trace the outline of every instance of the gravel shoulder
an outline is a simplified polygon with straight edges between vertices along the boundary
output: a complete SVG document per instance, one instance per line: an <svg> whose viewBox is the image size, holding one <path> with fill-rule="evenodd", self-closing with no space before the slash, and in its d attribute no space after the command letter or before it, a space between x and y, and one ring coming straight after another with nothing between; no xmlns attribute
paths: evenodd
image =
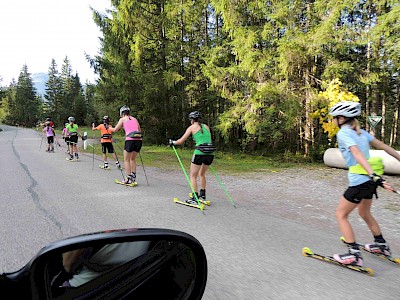
<svg viewBox="0 0 400 300"><path fill-rule="evenodd" d="M347 187L347 170L328 167L322 164L318 167L287 169L265 172L250 173L232 176L223 174L218 175L237 206L246 206L269 215L273 215L311 226L310 230L316 228L339 233L335 215L336 206L340 197ZM373 199L373 215L377 220L386 239L390 241L391 246L400 254L400 195L378 188L378 199ZM349 216L359 242L370 242L372 237L365 223L358 215L356 210ZM207 197L212 200L229 201L222 188L210 171L207 175ZM155 168L153 176L167 178L175 183L185 185L183 172L165 171ZM383 175L385 179L393 185L400 188L400 176Z"/></svg>
<svg viewBox="0 0 400 300"><path fill-rule="evenodd" d="M339 199L347 187L347 170L332 168L323 165L319 168L301 169L287 169L265 174L252 174L242 178L232 178L236 184L231 187L232 191L241 202L269 214L276 215L310 225L310 228L322 228L328 230L338 231L335 212ZM378 188L378 199L374 199L372 210L374 216L377 220L386 239L390 241L391 245L400 249L400 195ZM366 242L371 241L372 237L364 221L358 215L357 211L353 211L350 218L359 242ZM393 185L400 188L400 176L383 175L385 179Z"/></svg>

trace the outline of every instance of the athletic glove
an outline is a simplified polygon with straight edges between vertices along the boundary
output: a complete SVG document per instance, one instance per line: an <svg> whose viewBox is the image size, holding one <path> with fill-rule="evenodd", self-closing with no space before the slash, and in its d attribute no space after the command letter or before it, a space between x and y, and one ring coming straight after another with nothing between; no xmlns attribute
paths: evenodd
<svg viewBox="0 0 400 300"><path fill-rule="evenodd" d="M175 145L175 141L171 139L169 139L169 146L171 146Z"/></svg>
<svg viewBox="0 0 400 300"><path fill-rule="evenodd" d="M370 175L369 176L373 182L374 182L378 185L382 187L383 187L383 183L385 180L380 176L375 173L374 173Z"/></svg>

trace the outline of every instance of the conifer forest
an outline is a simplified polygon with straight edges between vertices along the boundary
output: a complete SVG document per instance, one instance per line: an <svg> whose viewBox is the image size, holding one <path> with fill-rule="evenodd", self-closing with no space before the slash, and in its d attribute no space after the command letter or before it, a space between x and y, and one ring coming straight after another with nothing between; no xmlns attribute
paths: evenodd
<svg viewBox="0 0 400 300"><path fill-rule="evenodd" d="M27 126L34 126L38 120L51 116L58 127L62 126L71 114L81 126L100 121L103 115L108 115L114 125L118 120L120 107L127 104L140 123L147 144L166 144L169 138L179 138L189 124L188 114L196 109L202 113L204 122L211 127L214 140L217 148L259 154L270 153L299 153L312 159L320 157L324 150L335 145L335 139L331 132L327 112L332 103L348 100L361 102L363 110L360 120L363 127L374 132L376 137L396 148L398 144L400 85L400 2L396 0L192 0L111 0L111 7L106 13L92 10L93 20L102 32L101 49L96 56L87 56L87 61L98 76L95 84L81 83L78 75L73 73L67 56L60 66L50 56L46 92L43 97L36 93L27 64L22 67L18 80L10 83L0 82L0 121L7 124L23 123ZM371 129L370 116L382 117L379 123Z"/></svg>

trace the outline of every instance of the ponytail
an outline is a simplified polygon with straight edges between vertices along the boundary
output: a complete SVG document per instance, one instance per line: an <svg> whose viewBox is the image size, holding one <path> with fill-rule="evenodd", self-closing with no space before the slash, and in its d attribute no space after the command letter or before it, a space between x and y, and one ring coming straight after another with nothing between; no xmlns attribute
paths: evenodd
<svg viewBox="0 0 400 300"><path fill-rule="evenodd" d="M356 134L361 134L361 127L359 121L357 119L353 119L350 124L353 130L354 130L358 133Z"/></svg>
<svg viewBox="0 0 400 300"><path fill-rule="evenodd" d="M202 134L204 133L202 124L202 120L200 117L196 119L194 119L194 121L198 122L199 125L201 129L200 130Z"/></svg>

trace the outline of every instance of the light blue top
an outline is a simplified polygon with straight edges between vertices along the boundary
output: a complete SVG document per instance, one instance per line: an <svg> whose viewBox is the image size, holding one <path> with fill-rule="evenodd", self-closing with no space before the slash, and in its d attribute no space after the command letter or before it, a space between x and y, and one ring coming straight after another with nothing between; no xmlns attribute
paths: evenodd
<svg viewBox="0 0 400 300"><path fill-rule="evenodd" d="M373 136L364 130L361 130L361 134L359 134L348 125L342 126L337 135L338 145L344 159L347 167L353 166L357 164L357 162L353 155L350 151L349 147L356 145L364 155L366 159L370 159L369 149L370 151L370 143L374 138ZM348 173L349 186L356 186L361 184L370 180L369 176L357 174Z"/></svg>

